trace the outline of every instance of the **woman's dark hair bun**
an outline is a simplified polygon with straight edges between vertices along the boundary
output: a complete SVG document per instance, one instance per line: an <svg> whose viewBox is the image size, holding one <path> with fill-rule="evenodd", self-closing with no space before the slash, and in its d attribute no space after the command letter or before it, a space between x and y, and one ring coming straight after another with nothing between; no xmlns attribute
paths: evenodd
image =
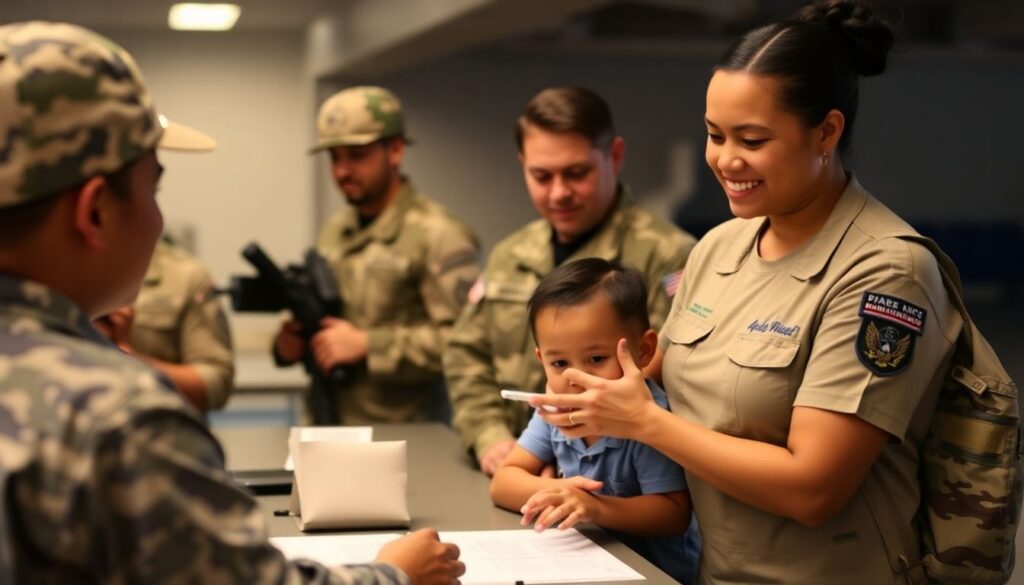
<svg viewBox="0 0 1024 585"><path fill-rule="evenodd" d="M887 64L887 57L894 44L894 33L892 27L883 19L877 15L871 7L859 0L819 0L801 9L795 14L795 20L802 22L819 23L841 34L850 52L851 64L856 73L863 76L879 75L885 71Z"/></svg>

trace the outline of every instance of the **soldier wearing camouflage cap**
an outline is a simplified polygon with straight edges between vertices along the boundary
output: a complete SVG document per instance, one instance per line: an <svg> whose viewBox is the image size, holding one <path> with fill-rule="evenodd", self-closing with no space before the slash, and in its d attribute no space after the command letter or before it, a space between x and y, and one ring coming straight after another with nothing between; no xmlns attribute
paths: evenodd
<svg viewBox="0 0 1024 585"><path fill-rule="evenodd" d="M162 170L154 150L158 145L187 149L210 147L210 140L195 131L161 122L132 57L111 41L74 25L34 22L0 26L0 258L0 518L0 583L392 583L425 582L448 583L464 570L454 546L441 544L433 531L421 531L384 547L377 559L383 563L332 569L310 563L290 563L267 542L264 514L254 500L229 482L222 452L202 418L155 371L122 353L90 326L89 319L130 302L138 290L163 223L154 195Z"/></svg>
<svg viewBox="0 0 1024 585"><path fill-rule="evenodd" d="M684 264L695 241L693 237L636 205L619 179L626 149L623 139L615 134L609 107L601 97L586 88L556 87L545 89L532 98L517 123L516 136L527 190L541 218L528 224L498 243L490 254L483 275L470 292L470 303L455 325L444 352L444 365L453 407L453 423L466 448L474 453L484 473L492 475L526 426L533 410L523 403L503 400L498 392L503 388L542 392L545 384L542 366L536 359L527 316L527 301L542 278L560 264L583 257L599 257L635 267L643 273L649 292L648 310L655 331L663 324L671 301L671 283Z"/></svg>
<svg viewBox="0 0 1024 585"><path fill-rule="evenodd" d="M338 420L344 424L449 420L450 412L441 369L442 342L465 302L466 292L478 275L479 242L470 228L428 197L418 192L400 169L407 141L401 104L394 94L381 87L354 87L339 92L324 102L318 115L315 152L325 151L330 155L332 176L350 206L329 219L320 231L316 246L329 262L337 278L343 306L340 316L325 319L309 347L324 372L343 365L350 372L347 382L333 387ZM285 322L275 341L274 354L280 364L299 361L307 349L295 322Z"/></svg>

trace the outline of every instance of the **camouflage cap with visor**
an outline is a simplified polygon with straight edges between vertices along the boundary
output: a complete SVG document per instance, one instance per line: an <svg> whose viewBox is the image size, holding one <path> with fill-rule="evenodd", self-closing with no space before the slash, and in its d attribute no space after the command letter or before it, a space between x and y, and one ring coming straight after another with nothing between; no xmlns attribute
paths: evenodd
<svg viewBox="0 0 1024 585"><path fill-rule="evenodd" d="M359 86L346 89L337 93L325 101L319 111L317 122L317 142L310 152L316 152L336 146L356 146L369 144L381 139L396 137L406 138L401 103L395 95L385 88L372 86Z"/></svg>
<svg viewBox="0 0 1024 585"><path fill-rule="evenodd" d="M94 176L115 172L156 146L178 150L210 150L216 143L200 131L169 122L157 113L137 65L127 51L103 36L72 24L36 21L0 26L0 209L62 193Z"/></svg>

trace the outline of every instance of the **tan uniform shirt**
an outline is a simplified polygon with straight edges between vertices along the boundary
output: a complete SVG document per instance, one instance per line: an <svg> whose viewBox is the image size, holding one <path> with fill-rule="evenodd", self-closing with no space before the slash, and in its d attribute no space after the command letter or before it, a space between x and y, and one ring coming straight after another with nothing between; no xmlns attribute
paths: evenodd
<svg viewBox="0 0 1024 585"><path fill-rule="evenodd" d="M481 455L497 442L513 438L524 430L532 411L525 403L502 400L499 393L501 387L541 392L544 387L543 369L536 357L528 320L527 302L541 279L554 269L551 226L543 218L526 225L497 244L489 257L482 282L478 284L480 298L463 312L451 334L445 352L445 370L454 412L454 426L466 447ZM693 237L635 205L631 200L626 189L622 188L612 214L602 227L565 262L591 256L617 261L640 270L646 278L651 324L656 330L663 322L671 302L663 280L681 270L695 242Z"/></svg>
<svg viewBox="0 0 1024 585"><path fill-rule="evenodd" d="M234 372L233 351L228 323L219 298L211 292L213 287L209 273L197 260L178 247L159 241L134 306L134 319L128 340L137 352L168 362L189 365L196 370L204 382L208 409L223 408L231 392Z"/></svg>
<svg viewBox="0 0 1024 585"><path fill-rule="evenodd" d="M381 422L448 421L450 414L441 367L441 350L445 336L465 302L467 291L479 274L479 242L470 228L450 215L442 206L417 193L407 181L395 201L370 225L361 229L355 209L347 209L333 216L323 227L316 243L337 277L343 304L341 317L369 333L369 351L366 363L350 368L350 382L335 389L342 424L364 424Z"/></svg>
<svg viewBox="0 0 1024 585"><path fill-rule="evenodd" d="M893 436L848 504L825 524L814 529L739 502L690 473L688 481L703 540L701 584L755 583L880 585L907 581L894 570L899 561L887 552L886 541L918 560L920 545L913 519L919 505L918 456L962 320L948 299L936 260L925 248L897 237L915 232L852 179L825 225L814 238L783 258L768 262L757 256L757 237L766 219L734 220L710 232L694 251L660 340L664 355L663 378L674 413L718 432L785 447L794 405L856 415Z"/></svg>

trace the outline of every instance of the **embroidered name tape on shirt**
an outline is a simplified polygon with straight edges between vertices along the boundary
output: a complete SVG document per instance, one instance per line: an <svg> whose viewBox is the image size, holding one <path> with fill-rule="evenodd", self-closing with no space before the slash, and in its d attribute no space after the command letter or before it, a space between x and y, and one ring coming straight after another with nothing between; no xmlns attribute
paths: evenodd
<svg viewBox="0 0 1024 585"><path fill-rule="evenodd" d="M861 362L870 370L878 375L885 376L892 375L904 370L912 362L916 339L923 332L927 311L902 299L874 292L864 292L858 313L861 318L861 325L855 342L857 354Z"/></svg>

